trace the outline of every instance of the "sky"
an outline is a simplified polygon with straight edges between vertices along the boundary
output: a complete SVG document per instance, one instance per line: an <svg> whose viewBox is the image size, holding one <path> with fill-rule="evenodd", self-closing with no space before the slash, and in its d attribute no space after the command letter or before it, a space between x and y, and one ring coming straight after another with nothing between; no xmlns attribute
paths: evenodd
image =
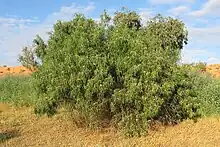
<svg viewBox="0 0 220 147"><path fill-rule="evenodd" d="M97 20L105 8L111 15L117 10L124 6L131 10L135 10L141 17L144 22L159 13L165 16L170 16L174 18L177 18L184 22L189 33L189 40L188 45L185 46L182 52L182 57L181 61L184 63L203 62L210 64L220 63L220 39L220 0L119 0L113 0L109 1L103 0L52 0L30 0L32 1L24 0L1 0L0 3L0 66L3 65L14 66L19 65L17 58L23 47L32 45L32 41L36 35L40 35L43 39L47 40L48 36L47 32L50 32L53 28L53 24L58 20L68 20L72 19L75 13L82 13L86 16Z"/></svg>

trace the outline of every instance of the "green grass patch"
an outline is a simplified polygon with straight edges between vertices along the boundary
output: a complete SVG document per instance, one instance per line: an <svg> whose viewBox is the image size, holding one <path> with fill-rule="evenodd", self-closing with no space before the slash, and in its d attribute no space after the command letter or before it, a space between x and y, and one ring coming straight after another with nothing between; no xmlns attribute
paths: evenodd
<svg viewBox="0 0 220 147"><path fill-rule="evenodd" d="M207 116L219 116L220 114L220 81L219 79L215 79L210 77L201 77L203 78L199 80L203 80L203 86L200 86L201 90L200 89L199 95L200 99L202 99L203 104L201 109L202 109L204 115Z"/></svg>
<svg viewBox="0 0 220 147"><path fill-rule="evenodd" d="M0 78L0 102L6 102L14 104L17 106L24 106L32 105L34 101L34 90L31 83L31 77L27 76L9 76L9 75Z"/></svg>

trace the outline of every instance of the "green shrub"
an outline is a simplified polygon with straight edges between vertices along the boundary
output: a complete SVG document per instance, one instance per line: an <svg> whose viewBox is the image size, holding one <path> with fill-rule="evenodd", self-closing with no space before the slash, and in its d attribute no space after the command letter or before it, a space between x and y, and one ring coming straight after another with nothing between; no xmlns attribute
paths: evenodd
<svg viewBox="0 0 220 147"><path fill-rule="evenodd" d="M36 113L52 115L56 112L58 106L64 102L69 102L81 115L86 124L91 127L97 127L102 126L104 122L110 123L116 127L122 129L127 136L137 136L145 134L150 120L158 119L165 123L177 123L185 119L190 118L194 119L200 116L198 109L200 107L196 89L194 85L194 78L187 68L180 67L176 64L180 58L180 53L183 45L187 43L187 32L182 22L178 20L170 18L165 18L159 15L148 22L146 26L142 26L138 15L134 12L124 10L121 12L116 12L113 24L109 23L111 18L105 13L102 16L101 23L96 23L93 19L88 19L81 15L76 15L70 22L63 22L59 21L54 25L54 29L50 36L43 60L42 65L38 67L38 71L33 74L34 84L38 98L35 110Z"/></svg>
<svg viewBox="0 0 220 147"><path fill-rule="evenodd" d="M5 77L0 77L0 102L7 102L12 103L19 106L28 105L33 105L34 93L31 82L31 78L26 76L3 76Z"/></svg>
<svg viewBox="0 0 220 147"><path fill-rule="evenodd" d="M208 74L200 74L200 76L196 76L198 77L194 80L198 82L196 84L198 88L198 96L200 100L201 98L201 110L203 115L206 116L211 116L215 115L215 116L220 114L220 81L219 79L215 79Z"/></svg>
<svg viewBox="0 0 220 147"><path fill-rule="evenodd" d="M192 63L191 65L194 69L195 70L200 71L201 73L201 71L205 72L206 70L206 66L208 65L204 62L199 62L197 63Z"/></svg>

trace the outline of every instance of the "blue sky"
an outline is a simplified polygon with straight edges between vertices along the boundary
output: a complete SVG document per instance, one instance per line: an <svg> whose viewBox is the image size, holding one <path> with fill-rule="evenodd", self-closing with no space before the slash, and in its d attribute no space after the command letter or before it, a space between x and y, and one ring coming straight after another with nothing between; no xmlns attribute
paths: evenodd
<svg viewBox="0 0 220 147"><path fill-rule="evenodd" d="M97 20L105 8L110 14L116 10L120 9L123 5L132 10L136 10L142 18L143 21L145 21L159 13L160 13L166 16L171 16L180 19L185 23L189 33L189 44L184 49L182 53L182 62L186 63L202 61L209 64L220 63L220 43L217 41L220 41L220 0L119 0L121 1L115 0L108 1L100 0L91 0L89 1L83 0L31 0L31 1L25 0L1 0L0 3L0 66L5 64L10 66L19 65L17 61L18 55L24 46L31 45L34 37L38 34L42 36L46 41L47 37L47 32L51 31L54 23L58 20L70 20L74 13L82 13Z"/></svg>

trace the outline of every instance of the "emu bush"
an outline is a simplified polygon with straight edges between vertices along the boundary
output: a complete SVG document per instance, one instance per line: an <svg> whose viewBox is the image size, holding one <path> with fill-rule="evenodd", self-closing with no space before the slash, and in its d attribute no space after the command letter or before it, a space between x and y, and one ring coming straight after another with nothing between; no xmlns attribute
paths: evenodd
<svg viewBox="0 0 220 147"><path fill-rule="evenodd" d="M187 42L187 32L183 22L169 17L163 17L159 15L148 21L147 25L142 25L140 17L134 11L123 10L115 13L114 17L110 18L105 11L101 18L101 22L97 23L92 19L87 18L82 15L77 14L71 21L65 22L58 21L54 26L54 30L50 35L44 54L42 62L37 71L33 75L34 82L38 96L38 102L35 109L36 113L52 115L56 112L57 107L63 102L68 102L72 104L74 109L78 110L85 121L90 127L101 127L104 121L117 127L123 130L126 136L137 136L145 134L150 120L158 119L165 123L176 123L188 118L196 118L200 115L198 110L200 103L197 96L192 75L185 68L177 66L180 56L181 49Z"/></svg>

